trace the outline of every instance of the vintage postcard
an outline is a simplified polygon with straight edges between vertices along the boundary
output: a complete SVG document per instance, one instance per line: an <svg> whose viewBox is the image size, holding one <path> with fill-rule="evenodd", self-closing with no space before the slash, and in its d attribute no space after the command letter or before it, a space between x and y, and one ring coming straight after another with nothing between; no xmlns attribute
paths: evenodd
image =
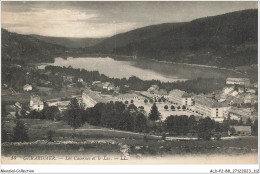
<svg viewBox="0 0 260 174"><path fill-rule="evenodd" d="M140 1L136 2L116 1L73 1L1 1L1 164L258 164L258 1L225 1L215 2L193 1ZM249 173L258 173L257 169L251 169Z"/></svg>

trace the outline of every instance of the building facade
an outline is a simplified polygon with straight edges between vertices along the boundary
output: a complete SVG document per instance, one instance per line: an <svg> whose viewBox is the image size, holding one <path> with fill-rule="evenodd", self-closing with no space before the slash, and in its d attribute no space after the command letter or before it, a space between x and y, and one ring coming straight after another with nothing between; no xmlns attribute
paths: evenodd
<svg viewBox="0 0 260 174"><path fill-rule="evenodd" d="M32 89L32 85L26 84L25 86L24 84L23 90L26 91L31 91Z"/></svg>
<svg viewBox="0 0 260 174"><path fill-rule="evenodd" d="M193 101L192 96L184 91L176 89L171 91L170 90L168 97L169 101L177 103L178 105L182 105L191 106L193 105Z"/></svg>
<svg viewBox="0 0 260 174"><path fill-rule="evenodd" d="M235 135L251 135L251 126L232 126L235 130Z"/></svg>
<svg viewBox="0 0 260 174"><path fill-rule="evenodd" d="M109 103L107 102L111 101L111 97L107 97L103 96L99 93L98 92L87 89L85 89L82 93L82 103L86 108L93 107L98 103Z"/></svg>
<svg viewBox="0 0 260 174"><path fill-rule="evenodd" d="M43 110L44 106L43 101L41 101L40 97L37 95L32 95L30 101L30 109L33 110L39 111Z"/></svg>
<svg viewBox="0 0 260 174"><path fill-rule="evenodd" d="M130 102L132 99L134 101L139 100L139 96L135 94L132 94L128 93L126 94L120 94L116 96L115 97L115 101L122 101L122 102L126 101Z"/></svg>
<svg viewBox="0 0 260 174"><path fill-rule="evenodd" d="M223 121L226 115L226 113L229 107L222 104L213 99L211 99L201 95L198 95L194 97L195 105L195 109L196 113L197 113L204 117L209 117L216 120L217 121Z"/></svg>
<svg viewBox="0 0 260 174"><path fill-rule="evenodd" d="M110 91L115 90L115 86L109 82L105 82L104 84L103 82L103 89L107 89L105 90Z"/></svg>

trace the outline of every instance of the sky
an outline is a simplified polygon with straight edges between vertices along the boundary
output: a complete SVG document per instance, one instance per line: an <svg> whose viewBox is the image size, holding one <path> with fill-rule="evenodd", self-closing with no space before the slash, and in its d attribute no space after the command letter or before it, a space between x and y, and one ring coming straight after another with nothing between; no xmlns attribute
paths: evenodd
<svg viewBox="0 0 260 174"><path fill-rule="evenodd" d="M120 33L128 31L145 26L164 23L179 22L186 22L195 19L208 16L212 16L240 10L257 8L257 2L235 1L209 2L205 1L197 2L190 2L178 1L172 2L168 1L160 2L144 2L146 1L138 2L111 2L91 1L87 2L81 1L76 2L66 1L51 2L47 1L39 2L26 1L28 2L1 1L1 14L2 19L1 26L9 31L24 34L36 34L45 36L66 37L86 37L91 38L108 37Z"/></svg>

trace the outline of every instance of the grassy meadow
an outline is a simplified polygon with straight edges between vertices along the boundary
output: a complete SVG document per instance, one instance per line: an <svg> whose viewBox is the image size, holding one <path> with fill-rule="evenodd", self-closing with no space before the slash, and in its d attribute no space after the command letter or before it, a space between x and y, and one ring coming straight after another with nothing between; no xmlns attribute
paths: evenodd
<svg viewBox="0 0 260 174"><path fill-rule="evenodd" d="M258 147L258 140L256 136L244 137L233 139L213 140L209 141L203 140L184 140L164 141L158 136L147 135L145 139L143 134L113 130L105 128L97 127L86 124L76 131L76 137L72 138L73 131L64 121L56 121L32 119L21 119L24 121L28 131L30 142L22 143L16 143L10 142L2 143L2 151L4 156L15 155L21 155L40 154L49 155L56 154L60 155L79 154L83 155L86 154L96 154L109 153L114 154L121 153L120 149L123 145L127 145L129 155L134 157L139 156L149 156L154 155L158 156L177 155L201 155L206 154L210 155L215 154L229 155L250 154L256 154ZM9 138L11 139L12 130L15 125L14 121L10 121L5 123L3 127L9 134ZM50 130L54 131L53 142L47 142L47 132Z"/></svg>
<svg viewBox="0 0 260 174"><path fill-rule="evenodd" d="M14 102L27 103L30 101L30 96L34 94L38 94L40 95L42 100L47 100L59 98L69 97L72 95L76 95L76 92L81 90L79 88L75 88L69 87L71 88L66 88L64 87L59 91L52 90L52 88L42 87L37 87L39 91L36 92L34 91L23 92L15 94L12 94L10 90L8 89L2 89L1 98L2 96L2 101L10 102Z"/></svg>

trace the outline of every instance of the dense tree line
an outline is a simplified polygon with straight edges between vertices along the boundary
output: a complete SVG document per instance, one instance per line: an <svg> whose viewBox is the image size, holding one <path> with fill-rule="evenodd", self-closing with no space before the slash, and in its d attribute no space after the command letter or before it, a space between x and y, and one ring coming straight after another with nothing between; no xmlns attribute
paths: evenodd
<svg viewBox="0 0 260 174"><path fill-rule="evenodd" d="M2 42L1 47L2 52L1 56L5 62L17 63L24 62L53 62L54 58L58 55L60 55L64 54L67 49L65 47L58 45L44 42L29 35L24 35L11 32L8 31L4 29L1 29Z"/></svg>
<svg viewBox="0 0 260 174"><path fill-rule="evenodd" d="M2 80L2 84L4 84L4 83L8 85L8 87L12 88L18 91L22 91L25 84L29 84L33 85L33 91L37 91L35 87L37 86L50 87L56 90L60 90L62 87L63 80L61 76L53 75L49 75L41 73L37 70L28 69L28 67L22 67L14 65L6 64L2 67L2 76L1 74ZM47 84L44 83L48 81L51 83Z"/></svg>
<svg viewBox="0 0 260 174"><path fill-rule="evenodd" d="M241 120L231 120L230 116L221 123L215 121L208 117L198 120L196 120L194 115L188 116L184 115L180 116L174 116L172 115L166 118L165 122L161 122L161 116L156 104L153 105L150 112L147 117L141 112L138 109L134 104L129 104L128 106L122 102L98 103L93 107L85 109L81 106L75 98L72 98L67 110L63 113L62 117L57 107L53 106L49 107L46 105L43 110L39 112L35 111L31 111L27 117L33 119L41 119L60 120L61 118L69 124L74 130L74 131L85 123L88 123L92 125L122 130L138 132L157 132L161 133L163 132L167 132L171 135L185 135L188 133L197 134L198 138L206 139L206 140L210 139L213 135L230 132L232 134L236 133L232 126L239 126L246 125L252 127L252 135L257 135L258 128L258 124L257 120L253 122L249 117L245 123Z"/></svg>
<svg viewBox="0 0 260 174"><path fill-rule="evenodd" d="M125 78L110 78L106 76L103 74L101 74L97 71L89 71L82 69L75 69L71 67L66 67L52 66L50 65L45 67L45 70L49 71L53 74L59 73L69 75L75 76L77 78L83 78L84 81L91 83L94 81L110 82L115 84L115 86L119 86L121 90L122 93L128 90L146 91L147 89L153 85L157 85L162 89L168 90L166 91L168 92L174 89L178 89L183 90L189 93L193 93L197 94L202 93L209 93L218 90L222 90L222 89L225 85L225 79L199 78L191 80L184 81L170 82L164 83L166 82L161 82L157 80L142 80L137 77L133 76L127 79ZM124 86L128 86L130 88L125 89L126 87Z"/></svg>
<svg viewBox="0 0 260 174"><path fill-rule="evenodd" d="M149 132L154 130L154 124L149 124L150 120L152 121L160 119L158 110L156 106L150 110L157 119L149 119L141 112L138 109L133 103L128 106L118 101L114 103L113 102L107 103L97 103L94 107L85 109L81 107L78 103L76 99L71 99L69 107L65 112L63 118L74 130L78 128L86 122L90 124L95 126L99 126L116 129L129 131L140 132Z"/></svg>
<svg viewBox="0 0 260 174"><path fill-rule="evenodd" d="M189 132L194 132L196 130L197 124L197 123L194 116L189 116L191 117L186 116L182 115L184 116L171 116L167 117L164 123L165 123L165 128L167 132L171 135L175 134L178 135L182 134L185 135Z"/></svg>
<svg viewBox="0 0 260 174"><path fill-rule="evenodd" d="M24 85L25 85L26 81L25 74L27 73L22 68L13 66L2 66L2 83L5 83L10 87L16 90L21 90Z"/></svg>
<svg viewBox="0 0 260 174"><path fill-rule="evenodd" d="M106 127L116 129L131 131L138 132L142 132L146 131L147 127L147 119L143 113L137 111L137 108L132 104L131 104L127 107L126 105L121 102L116 102L114 103L100 103L96 104L93 108L87 108L83 114L82 117L82 122L86 122L93 125L98 126Z"/></svg>
<svg viewBox="0 0 260 174"><path fill-rule="evenodd" d="M57 106L49 106L46 104L45 103L43 110L39 111L34 110L30 111L30 113L26 115L25 112L23 115L21 111L21 115L23 118L36 119L40 119L57 120L61 120L62 118L62 114L58 108Z"/></svg>
<svg viewBox="0 0 260 174"><path fill-rule="evenodd" d="M258 135L258 119L253 122L248 119L246 123L241 122L243 121L229 120L230 119L224 120L221 124L220 122L216 122L210 118L209 117L203 118L197 121L196 121L194 116L193 115L189 117L184 115L182 116L168 116L164 122L165 131L170 133L168 134L173 135L186 135L187 133L191 133L194 135L196 132L198 137L203 139L208 140L213 136L216 136L221 134L222 133L228 133L228 130L229 131L231 135L235 134L235 130L232 126L252 126L252 135Z"/></svg>
<svg viewBox="0 0 260 174"><path fill-rule="evenodd" d="M186 135L189 133L202 139L206 140L210 140L213 135L218 139L219 139L223 133L227 135L228 131L232 136L236 133L233 126L242 125L252 126L252 135L258 135L258 120L253 121L248 118L245 124L241 121L231 120L230 116L221 123L215 121L208 117L197 120L194 115L188 116L184 115L180 116L168 116L164 122L160 121L160 114L155 104L153 105L149 114L148 118L141 112L138 109L134 104L126 105L121 102L99 103L94 106L95 107L84 109L75 98L72 98L67 110L63 112L63 117L57 107L50 106L52 107L45 106L43 110L39 112L35 111L31 111L26 117L33 119L43 119L58 120L55 118L63 119L66 123L72 127L74 131L86 123L91 125L104 127L128 131L157 134L165 137L165 133L169 133L169 135ZM13 134L12 141L17 141L21 142L30 140L27 134L27 130L22 120L21 121L19 116L15 121L16 123ZM2 130L2 142L8 141L7 131Z"/></svg>

